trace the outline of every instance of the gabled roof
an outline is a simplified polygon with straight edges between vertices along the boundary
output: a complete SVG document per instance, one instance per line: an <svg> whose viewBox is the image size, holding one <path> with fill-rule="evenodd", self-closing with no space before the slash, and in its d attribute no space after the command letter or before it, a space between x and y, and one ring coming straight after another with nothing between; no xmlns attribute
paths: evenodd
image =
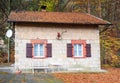
<svg viewBox="0 0 120 83"><path fill-rule="evenodd" d="M11 12L8 19L9 22L33 22L48 23L58 23L73 24L94 24L101 25L110 24L110 22L104 20L96 17L92 15L85 13L81 13L65 12L43 12L27 11L21 11L17 12Z"/></svg>

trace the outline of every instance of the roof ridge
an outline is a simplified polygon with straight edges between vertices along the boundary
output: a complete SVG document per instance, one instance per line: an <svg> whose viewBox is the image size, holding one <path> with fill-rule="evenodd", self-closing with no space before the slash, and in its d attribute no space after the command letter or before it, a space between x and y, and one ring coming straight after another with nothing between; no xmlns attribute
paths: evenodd
<svg viewBox="0 0 120 83"><path fill-rule="evenodd" d="M42 13L72 13L80 14L84 14L86 13L80 12L57 12L51 11L53 12L46 12L48 11ZM41 13L43 12L41 11L13 11L11 12L18 13L25 12L23 13L28 12L34 12Z"/></svg>

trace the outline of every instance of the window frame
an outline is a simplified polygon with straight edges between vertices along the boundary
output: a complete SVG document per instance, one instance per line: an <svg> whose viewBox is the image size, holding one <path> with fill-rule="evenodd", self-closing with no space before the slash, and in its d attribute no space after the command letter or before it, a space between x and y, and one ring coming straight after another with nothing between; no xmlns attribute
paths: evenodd
<svg viewBox="0 0 120 83"><path fill-rule="evenodd" d="M31 42L33 47L32 50L32 58L36 58L38 59L41 58L39 59L46 58L47 58L47 47L46 49L47 44L47 40L34 39L32 39ZM43 48L44 52L43 54L45 55L41 56L35 56L34 53L34 44L43 44Z"/></svg>
<svg viewBox="0 0 120 83"><path fill-rule="evenodd" d="M73 40L71 41L72 43L72 47L73 45L72 52L73 58L85 58L86 56L86 40ZM82 45L82 56L75 56L74 50L74 46L75 44L79 44Z"/></svg>

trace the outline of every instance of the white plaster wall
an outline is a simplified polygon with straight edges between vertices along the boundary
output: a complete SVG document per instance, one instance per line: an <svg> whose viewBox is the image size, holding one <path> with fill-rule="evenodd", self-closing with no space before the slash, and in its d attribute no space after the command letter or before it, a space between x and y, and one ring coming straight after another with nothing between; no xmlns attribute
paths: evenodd
<svg viewBox="0 0 120 83"><path fill-rule="evenodd" d="M54 64L54 63L64 65L62 66L69 69L72 68L79 68L84 69L99 70L100 68L100 54L99 37L99 30L94 26L81 26L59 25L45 25L37 24L36 26L32 26L27 24L27 25L24 26L20 25L16 25L15 30L15 63L20 65L19 67L23 68L27 65L28 66L34 62L39 62L45 65ZM52 43L52 58L38 59L26 58L26 43L30 43L31 38L32 39L47 39L48 41L48 43ZM68 58L67 55L67 43L71 43L72 38L73 39L77 40L81 39L82 40L86 40L86 42L91 44L91 49L92 57L86 58L78 58L80 59ZM67 31L62 36L62 40L56 40L57 32L64 32L62 31Z"/></svg>

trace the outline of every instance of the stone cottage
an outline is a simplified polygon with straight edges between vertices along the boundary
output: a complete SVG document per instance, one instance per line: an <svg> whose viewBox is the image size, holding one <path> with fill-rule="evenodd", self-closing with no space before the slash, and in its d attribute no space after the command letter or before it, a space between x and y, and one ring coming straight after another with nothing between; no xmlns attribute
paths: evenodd
<svg viewBox="0 0 120 83"><path fill-rule="evenodd" d="M60 12L44 12L24 11L21 11L17 12L11 12L8 21L9 22L13 23L13 27L15 27L15 69L28 70L43 69L47 71L95 71L99 71L101 70L100 57L100 49L99 32L99 28L98 30L99 25L109 25L110 23L106 21L89 14L85 13L80 13Z"/></svg>

